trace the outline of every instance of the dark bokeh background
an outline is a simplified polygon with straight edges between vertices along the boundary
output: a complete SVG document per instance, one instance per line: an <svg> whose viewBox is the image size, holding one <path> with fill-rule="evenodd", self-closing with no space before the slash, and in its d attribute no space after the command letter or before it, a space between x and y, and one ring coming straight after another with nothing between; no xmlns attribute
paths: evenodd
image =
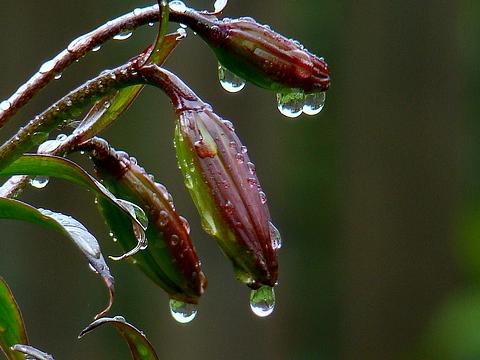
<svg viewBox="0 0 480 360"><path fill-rule="evenodd" d="M216 62L208 48L191 33L167 64L222 115L232 120L255 162L275 221L283 235L284 245L280 253L281 275L276 310L269 319L257 319L248 309L248 290L233 280L230 267L213 242L200 229L198 218L177 170L173 148L173 115L165 96L155 89L146 89L130 111L105 134L114 146L130 152L174 193L177 209L191 221L193 237L210 282L196 320L188 325L177 324L169 315L167 297L135 268L122 262L110 264L117 281L117 297L113 311L144 330L164 359L480 359L480 168L477 161L480 147L479 105L480 3L475 1L437 1L231 0L225 16L249 15L298 40L329 61L333 80L324 111L319 116L290 120L277 113L274 94L249 86L239 94L227 95L216 81ZM77 342L76 335L105 303L105 290L74 247L56 234L25 223L3 221L0 243L0 272L12 287L25 316L31 343L64 359L129 359L128 349L113 330L105 328ZM44 62L64 48L74 37L133 8L150 4L146 1L27 1L1 0L0 5L0 99L6 98ZM0 132L3 139L65 92L107 68L116 66L143 49L154 37L154 28L139 29L129 40L111 42L68 69L60 79L43 91ZM106 254L119 254L122 250L112 243L92 201L94 196L75 186L53 179L45 190L28 189L24 196L30 203L71 214L81 220L97 235ZM213 1L188 1L191 7L208 8Z"/></svg>

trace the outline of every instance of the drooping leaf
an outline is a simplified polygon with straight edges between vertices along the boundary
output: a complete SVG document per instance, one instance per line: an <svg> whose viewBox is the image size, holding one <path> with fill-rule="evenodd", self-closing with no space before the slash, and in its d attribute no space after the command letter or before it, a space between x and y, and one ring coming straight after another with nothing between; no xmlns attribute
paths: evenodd
<svg viewBox="0 0 480 360"><path fill-rule="evenodd" d="M90 265L101 277L109 293L109 301L107 307L99 313L96 317L102 316L109 311L112 305L114 296L114 280L105 261L98 243L96 239L81 223L69 216L44 209L39 209L17 200L4 198L0 198L0 218L26 221L44 226L57 231L68 237L79 249L87 259ZM23 343L23 341L17 341L14 343Z"/></svg>
<svg viewBox="0 0 480 360"><path fill-rule="evenodd" d="M27 343L28 341L21 313L12 293L4 279L0 276L0 347L3 351L9 360L24 360L25 356L16 352L11 349L12 346L18 343Z"/></svg>
<svg viewBox="0 0 480 360"><path fill-rule="evenodd" d="M28 345L19 344L15 344L11 349L19 354L24 354L29 356L28 358L29 360L32 356L34 358L32 359L43 360L54 360L53 356ZM21 355L23 360L25 357Z"/></svg>
<svg viewBox="0 0 480 360"><path fill-rule="evenodd" d="M99 182L91 176L82 168L70 160L60 157L49 155L28 154L21 157L4 169L0 171L0 176L25 175L34 176L57 177L75 183L95 192L123 212L128 215L133 222L145 229L147 226L147 220L146 216L141 208L134 204L117 198Z"/></svg>
<svg viewBox="0 0 480 360"><path fill-rule="evenodd" d="M113 318L100 318L92 323L80 333L79 338L81 337L102 325L107 324L112 324L126 341L129 347L134 360L159 360L154 348L143 333L132 325L126 322L124 318L120 316L116 316Z"/></svg>

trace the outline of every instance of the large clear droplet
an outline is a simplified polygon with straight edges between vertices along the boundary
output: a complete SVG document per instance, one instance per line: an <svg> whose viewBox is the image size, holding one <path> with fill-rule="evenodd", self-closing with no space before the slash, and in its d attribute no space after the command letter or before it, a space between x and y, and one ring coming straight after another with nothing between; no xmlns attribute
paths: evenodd
<svg viewBox="0 0 480 360"><path fill-rule="evenodd" d="M269 222L269 227L270 235L272 246L273 249L276 250L280 249L282 246L282 242L281 235L279 231L273 224L274 223Z"/></svg>
<svg viewBox="0 0 480 360"><path fill-rule="evenodd" d="M171 314L176 321L180 323L188 323L192 321L195 317L198 311L196 305L183 302L178 300L170 299L169 305Z"/></svg>
<svg viewBox="0 0 480 360"><path fill-rule="evenodd" d="M218 74L221 86L227 91L233 93L241 91L245 86L245 80L244 80L233 73L229 70L224 67L220 64L218 64Z"/></svg>
<svg viewBox="0 0 480 360"><path fill-rule="evenodd" d="M35 188L40 189L41 189L47 186L49 181L49 177L41 176L36 176L30 180L30 185Z"/></svg>
<svg viewBox="0 0 480 360"><path fill-rule="evenodd" d="M187 8L187 6L182 2L184 1L175 0L169 2L169 8L173 11L180 12L184 12Z"/></svg>
<svg viewBox="0 0 480 360"><path fill-rule="evenodd" d="M305 101L305 96L303 92L299 91L293 91L289 93L278 93L277 95L278 109L283 115L288 117L293 118L300 116L303 110Z"/></svg>
<svg viewBox="0 0 480 360"><path fill-rule="evenodd" d="M303 112L308 115L315 115L321 112L324 106L325 102L326 96L325 92L322 92L318 93L306 94L303 108Z"/></svg>
<svg viewBox="0 0 480 360"><path fill-rule="evenodd" d="M273 288L269 286L263 286L256 290L251 290L250 301L250 308L254 314L260 317L266 317L270 315L274 311L275 303L275 296Z"/></svg>
<svg viewBox="0 0 480 360"><path fill-rule="evenodd" d="M42 74L49 72L53 70L56 64L56 62L53 58L52 60L50 60L41 65L39 72Z"/></svg>
<svg viewBox="0 0 480 360"><path fill-rule="evenodd" d="M5 100L0 103L0 109L6 111L10 108L11 105L9 101L7 100Z"/></svg>
<svg viewBox="0 0 480 360"><path fill-rule="evenodd" d="M122 32L118 34L113 37L114 40L125 40L131 37L132 36L132 32L130 31L126 31L128 32Z"/></svg>

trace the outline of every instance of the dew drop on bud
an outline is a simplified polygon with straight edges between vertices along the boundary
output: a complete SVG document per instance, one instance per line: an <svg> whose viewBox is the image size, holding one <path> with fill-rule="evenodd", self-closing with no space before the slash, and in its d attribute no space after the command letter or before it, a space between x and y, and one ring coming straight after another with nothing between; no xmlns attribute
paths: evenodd
<svg viewBox="0 0 480 360"><path fill-rule="evenodd" d="M288 117L293 118L300 116L303 111L304 106L305 102L305 95L300 91L294 91L284 94L278 93L277 95L278 109L283 115Z"/></svg>
<svg viewBox="0 0 480 360"><path fill-rule="evenodd" d="M325 102L326 96L325 92L322 92L318 93L306 94L303 108L303 112L308 115L315 115L321 112L324 106Z"/></svg>
<svg viewBox="0 0 480 360"><path fill-rule="evenodd" d="M245 86L245 80L244 80L233 73L229 70L224 67L220 64L218 66L218 72L219 80L221 85L225 90L229 92L234 93L241 91Z"/></svg>
<svg viewBox="0 0 480 360"><path fill-rule="evenodd" d="M92 47L92 52L96 52L100 50L102 46L100 45L95 46L93 49Z"/></svg>
<svg viewBox="0 0 480 360"><path fill-rule="evenodd" d="M44 176L36 176L30 180L30 185L35 188L40 189L41 189L47 186L49 181L49 178Z"/></svg>
<svg viewBox="0 0 480 360"><path fill-rule="evenodd" d="M59 80L62 76L62 73L57 73L54 77L55 80Z"/></svg>
<svg viewBox="0 0 480 360"><path fill-rule="evenodd" d="M11 105L9 101L7 100L0 102L0 109L4 111L8 110L9 109Z"/></svg>
<svg viewBox="0 0 480 360"><path fill-rule="evenodd" d="M170 311L172 316L177 322L182 323L188 323L192 321L195 317L197 313L197 305L193 304L186 303L178 300L170 299L169 303Z"/></svg>
<svg viewBox="0 0 480 360"><path fill-rule="evenodd" d="M269 229L272 246L273 249L276 250L280 249L282 246L282 242L281 235L279 231L273 224L274 223L269 222Z"/></svg>
<svg viewBox="0 0 480 360"><path fill-rule="evenodd" d="M259 193L260 199L262 204L266 204L267 202L267 198L266 194L262 191L259 191Z"/></svg>
<svg viewBox="0 0 480 360"><path fill-rule="evenodd" d="M114 316L113 320L114 319L116 321L126 323L126 319L122 316Z"/></svg>
<svg viewBox="0 0 480 360"><path fill-rule="evenodd" d="M126 31L128 32L123 32L119 33L112 38L115 40L125 40L131 37L132 36L132 32L130 31Z"/></svg>
<svg viewBox="0 0 480 360"><path fill-rule="evenodd" d="M252 290L250 296L250 308L254 314L260 317L266 317L270 315L274 311L275 303L275 296L273 288L269 286L263 286L256 290Z"/></svg>
<svg viewBox="0 0 480 360"><path fill-rule="evenodd" d="M174 1L170 1L169 6L170 10L180 12L184 12L187 8L187 6L182 2L184 1L175 0Z"/></svg>

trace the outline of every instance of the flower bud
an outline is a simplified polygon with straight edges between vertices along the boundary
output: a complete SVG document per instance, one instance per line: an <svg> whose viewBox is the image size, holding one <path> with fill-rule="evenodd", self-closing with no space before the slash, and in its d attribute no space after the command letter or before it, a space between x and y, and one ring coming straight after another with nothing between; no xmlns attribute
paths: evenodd
<svg viewBox="0 0 480 360"><path fill-rule="evenodd" d="M216 238L222 250L231 261L238 279L255 290L263 285L274 287L278 276L278 269L276 253L280 239L278 232L271 223L265 195L258 180L254 164L250 161L246 148L235 133L233 126L229 121L223 120L212 111L211 107L198 98L180 79L166 70L156 67L144 68L145 74L169 95L177 111L177 118L175 134L175 144L178 163L184 177L185 183L201 216L203 229Z"/></svg>
<svg viewBox="0 0 480 360"><path fill-rule="evenodd" d="M199 13L192 10L186 10L181 19L184 22L204 39L214 51L220 63L226 68L239 77L255 84L260 87L280 93L289 93L293 89L307 93L323 92L329 88L330 82L328 66L323 58L319 58L307 50L298 42L278 34L267 26L259 24L252 18L229 19L217 20Z"/></svg>
<svg viewBox="0 0 480 360"><path fill-rule="evenodd" d="M139 266L143 272L166 291L172 299L195 304L204 291L207 283L189 235L190 228L188 222L175 211L172 198L164 186L154 181L152 176L147 174L143 168L138 165L136 159L123 152L114 150L103 140L95 138L82 147L92 150L91 154L98 174L105 186L117 196L137 204L144 210L148 217L149 225L146 231L148 246L131 256L132 262ZM135 244L135 238L132 229L124 215L114 209L104 207L108 204L100 204L106 219L116 237L125 249L131 249Z"/></svg>

